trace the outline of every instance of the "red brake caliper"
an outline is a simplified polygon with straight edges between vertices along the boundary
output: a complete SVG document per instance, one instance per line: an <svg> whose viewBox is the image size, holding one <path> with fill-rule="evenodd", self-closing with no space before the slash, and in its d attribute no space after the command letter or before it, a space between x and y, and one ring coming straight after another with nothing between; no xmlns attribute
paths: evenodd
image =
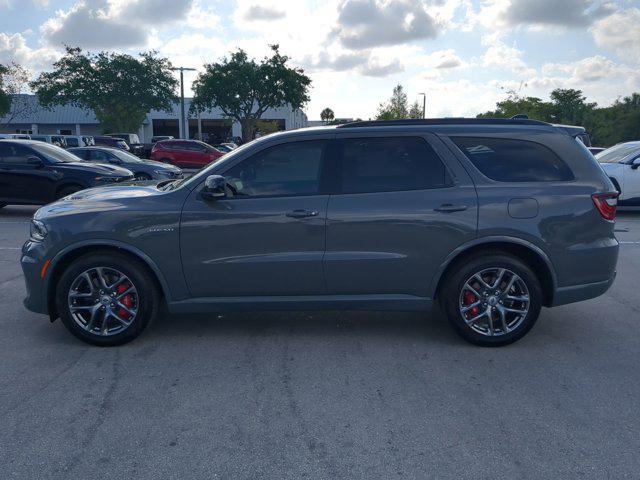
<svg viewBox="0 0 640 480"><path fill-rule="evenodd" d="M122 298L121 303L128 308L131 308L133 305L133 299L131 295L127 294ZM130 288L130 284L122 284L117 287L118 294L121 295ZM123 309L118 310L118 314L121 318L125 320L129 319L130 314Z"/></svg>
<svg viewBox="0 0 640 480"><path fill-rule="evenodd" d="M468 306L478 301L478 299L471 291L466 291L464 295L464 306ZM472 318L478 315L480 311L478 305L466 312L467 319Z"/></svg>

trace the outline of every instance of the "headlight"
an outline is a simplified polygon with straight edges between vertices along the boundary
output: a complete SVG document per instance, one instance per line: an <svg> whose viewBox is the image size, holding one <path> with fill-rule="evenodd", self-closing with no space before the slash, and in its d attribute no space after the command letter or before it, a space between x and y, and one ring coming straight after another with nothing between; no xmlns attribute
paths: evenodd
<svg viewBox="0 0 640 480"><path fill-rule="evenodd" d="M154 170L154 174L155 173L159 175L171 175L171 171L167 170Z"/></svg>
<svg viewBox="0 0 640 480"><path fill-rule="evenodd" d="M30 225L30 236L31 240L36 241L41 241L45 238L48 233L46 227L43 222L33 219Z"/></svg>

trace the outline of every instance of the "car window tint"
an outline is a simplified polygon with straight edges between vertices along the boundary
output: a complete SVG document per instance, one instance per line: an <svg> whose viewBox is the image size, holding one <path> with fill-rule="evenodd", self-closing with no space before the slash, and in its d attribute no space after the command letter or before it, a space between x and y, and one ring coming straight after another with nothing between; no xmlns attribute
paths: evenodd
<svg viewBox="0 0 640 480"><path fill-rule="evenodd" d="M90 150L89 153L89 160L96 161L108 161L110 158L110 154L107 153L101 150Z"/></svg>
<svg viewBox="0 0 640 480"><path fill-rule="evenodd" d="M245 160L225 172L225 177L237 196L270 196L301 195L318 193L319 189L322 157L325 144L325 140L316 140L290 143L269 148Z"/></svg>
<svg viewBox="0 0 640 480"><path fill-rule="evenodd" d="M23 146L19 145L9 144L0 143L0 163L7 164L27 164L27 157L30 155L35 155L28 149Z"/></svg>
<svg viewBox="0 0 640 480"><path fill-rule="evenodd" d="M80 146L79 143L78 139L74 138L66 138L66 140L67 146L71 147L75 147Z"/></svg>
<svg viewBox="0 0 640 480"><path fill-rule="evenodd" d="M574 178L570 169L552 150L538 143L523 140L469 137L451 137L451 139L484 175L494 180L502 182L568 181Z"/></svg>
<svg viewBox="0 0 640 480"><path fill-rule="evenodd" d="M413 190L447 187L449 180L445 167L436 153L424 139L417 137L390 137L386 138L363 138L345 139L341 141L342 175L342 193L356 193Z"/></svg>

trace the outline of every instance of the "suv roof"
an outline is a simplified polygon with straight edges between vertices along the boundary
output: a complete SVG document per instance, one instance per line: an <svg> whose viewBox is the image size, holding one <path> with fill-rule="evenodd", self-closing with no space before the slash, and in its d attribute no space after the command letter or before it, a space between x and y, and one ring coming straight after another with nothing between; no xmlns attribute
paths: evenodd
<svg viewBox="0 0 640 480"><path fill-rule="evenodd" d="M525 119L477 118L436 118L432 119L415 119L387 120L357 121L339 125L335 128L371 127L382 126L395 126L446 125L528 125L551 126L551 124L541 121Z"/></svg>

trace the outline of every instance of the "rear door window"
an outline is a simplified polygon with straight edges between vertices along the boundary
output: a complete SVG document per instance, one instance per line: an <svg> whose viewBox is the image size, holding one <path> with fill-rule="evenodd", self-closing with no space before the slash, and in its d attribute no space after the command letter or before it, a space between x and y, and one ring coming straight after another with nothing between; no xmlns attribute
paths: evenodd
<svg viewBox="0 0 640 480"><path fill-rule="evenodd" d="M368 137L344 139L340 140L342 193L359 193L416 190L448 187L451 182L442 161L427 141L419 137L392 137L380 138Z"/></svg>
<svg viewBox="0 0 640 480"><path fill-rule="evenodd" d="M535 142L513 139L506 139L471 137L449 137L480 172L490 179L502 182L532 182L567 181L575 179L571 170L551 149Z"/></svg>

